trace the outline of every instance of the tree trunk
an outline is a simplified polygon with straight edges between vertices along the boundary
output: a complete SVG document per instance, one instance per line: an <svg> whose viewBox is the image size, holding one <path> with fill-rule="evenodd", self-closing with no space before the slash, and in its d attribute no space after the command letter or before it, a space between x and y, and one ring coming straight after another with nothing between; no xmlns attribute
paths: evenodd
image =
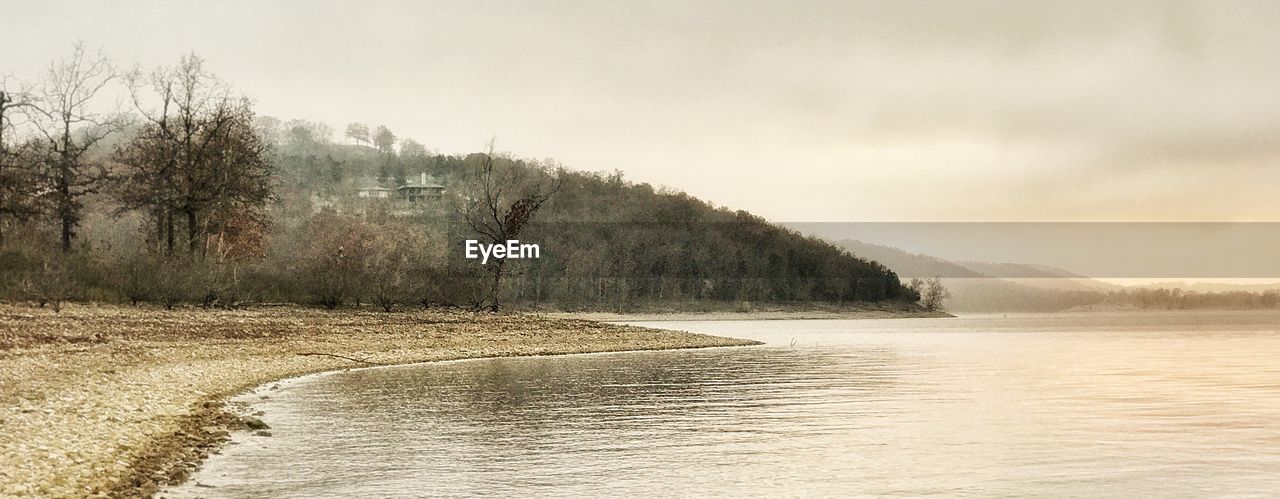
<svg viewBox="0 0 1280 499"><path fill-rule="evenodd" d="M495 267L491 293L492 304L491 307L491 311L498 312L500 308L500 282L503 270L505 260L501 259L498 259Z"/></svg>
<svg viewBox="0 0 1280 499"><path fill-rule="evenodd" d="M188 237L189 253L193 255L195 254L198 247L198 237L197 216L195 210L191 209L187 209L186 211L188 230Z"/></svg>
<svg viewBox="0 0 1280 499"><path fill-rule="evenodd" d="M72 235L71 222L68 218L64 217L62 221L61 238L61 248L64 253L69 253L71 249L71 243Z"/></svg>
<svg viewBox="0 0 1280 499"><path fill-rule="evenodd" d="M64 162L60 167L58 186L59 198L59 216L61 224L61 248L64 253L69 253L71 250L71 243L73 235L74 216L70 188L70 175L69 166Z"/></svg>
<svg viewBox="0 0 1280 499"><path fill-rule="evenodd" d="M155 248L158 252L163 247L165 238L165 231L164 216L162 210L153 210L155 235L156 239L154 240Z"/></svg>
<svg viewBox="0 0 1280 499"><path fill-rule="evenodd" d="M166 237L167 255L172 256L175 245L175 224L173 212L171 209L166 209L165 212Z"/></svg>

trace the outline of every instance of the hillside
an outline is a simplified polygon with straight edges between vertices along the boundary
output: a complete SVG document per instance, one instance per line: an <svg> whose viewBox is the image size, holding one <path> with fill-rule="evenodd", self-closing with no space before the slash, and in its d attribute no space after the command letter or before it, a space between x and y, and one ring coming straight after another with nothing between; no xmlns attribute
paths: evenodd
<svg viewBox="0 0 1280 499"><path fill-rule="evenodd" d="M417 306L499 307L552 310L751 310L758 306L834 306L895 302L909 310L918 298L888 267L745 212L716 206L679 191L628 181L620 175L572 171L549 161L530 161L495 152L449 155L429 152L424 145L379 127L376 140L359 145L334 143L330 127L320 123L257 117L241 139L254 158L253 183L232 184L228 176L201 178L202 184L166 181L147 170L163 136L147 125L128 128L108 146L94 152L117 179L96 195L85 197L87 217L76 221L76 240L61 238L73 251L53 251L57 227L32 218L2 249L5 264L0 266L0 298L53 302L87 300L159 304L166 307L194 303L213 307L256 302L306 303L329 307L375 305L386 310ZM539 246L538 258L482 263L464 257L465 240L501 243L514 239ZM207 184L245 192L215 202L182 186Z"/></svg>
<svg viewBox="0 0 1280 499"><path fill-rule="evenodd" d="M1049 267L1007 263L955 262L926 255L910 253L896 248L853 240L843 240L836 243L856 255L879 261L906 279L917 278L941 277L944 284L953 294L945 303L947 310L961 312L1055 312L1102 301L1109 285L1084 278L1061 269Z"/></svg>
<svg viewBox="0 0 1280 499"><path fill-rule="evenodd" d="M1013 283L1036 288L1066 291L1094 291L1107 292L1122 289L1119 286L1095 280L1055 267L1040 265L1009 263L994 263L967 261L961 261L959 265L988 277L998 278Z"/></svg>
<svg viewBox="0 0 1280 499"><path fill-rule="evenodd" d="M1191 283L1180 281L1167 281L1133 286L1129 288L1146 289L1180 289L1187 292L1207 293L1258 292L1265 292L1280 289L1280 282L1248 283L1250 284L1209 282L1195 282Z"/></svg>
<svg viewBox="0 0 1280 499"><path fill-rule="evenodd" d="M776 226L746 212L719 208L681 192L623 180L622 175L577 172L542 163L502 157L502 164L528 178L544 175L556 177L556 190L519 238L540 244L547 252L541 259L513 263L506 301L531 307L625 310L694 301L714 301L728 304L818 302L830 304L914 299L913 293L901 287L898 276L881 264L855 257L829 243ZM322 176L310 175L315 169L302 168L284 172L299 177L310 188L292 193L298 198L324 193L350 201L350 188L359 177L389 177L387 184L399 184L423 174L444 184L447 193L436 204L449 204L468 188L474 164L484 156L369 154L370 148L312 143L304 148L285 148L277 161L284 165L306 165L314 158L330 158L341 166ZM427 208L408 212L406 218L417 220L429 227L448 226L452 242L466 237L454 212ZM454 268L470 263L447 258Z"/></svg>

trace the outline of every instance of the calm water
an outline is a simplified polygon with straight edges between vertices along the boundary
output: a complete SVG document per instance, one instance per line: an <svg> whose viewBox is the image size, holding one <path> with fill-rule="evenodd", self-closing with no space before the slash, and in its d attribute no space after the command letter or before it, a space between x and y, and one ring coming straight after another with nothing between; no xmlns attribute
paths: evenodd
<svg viewBox="0 0 1280 499"><path fill-rule="evenodd" d="M1280 492L1280 314L1217 314L1016 316L886 320L666 322L645 325L764 340L763 347L488 360L354 371L299 379L248 397L272 427L273 437L242 436L173 495L222 497L453 496L459 495L676 496L1207 496L1265 496Z"/></svg>

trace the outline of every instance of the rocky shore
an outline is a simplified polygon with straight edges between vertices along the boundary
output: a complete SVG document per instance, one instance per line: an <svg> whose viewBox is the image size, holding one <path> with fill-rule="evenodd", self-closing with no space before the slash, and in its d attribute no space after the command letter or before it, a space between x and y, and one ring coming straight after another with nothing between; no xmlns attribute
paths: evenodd
<svg viewBox="0 0 1280 499"><path fill-rule="evenodd" d="M473 314L462 312L332 312L286 307L225 311L191 309L171 311L122 307L72 306L58 314L42 309L0 305L0 470L0 496L152 496L162 485L181 481L237 427L252 423L227 411L223 402L231 395L274 380L328 370L465 358L750 345L751 341L546 316Z"/></svg>

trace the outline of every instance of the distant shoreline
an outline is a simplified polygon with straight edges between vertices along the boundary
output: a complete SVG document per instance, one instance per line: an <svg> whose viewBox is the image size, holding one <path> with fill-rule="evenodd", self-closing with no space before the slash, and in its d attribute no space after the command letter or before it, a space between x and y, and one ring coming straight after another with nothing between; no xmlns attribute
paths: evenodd
<svg viewBox="0 0 1280 499"><path fill-rule="evenodd" d="M539 315L551 318L584 320L615 323L621 322L701 321L790 320L857 320L880 319L931 318L947 318L956 316L942 311L922 311L859 310L839 311L815 310L811 311L799 311L780 310L776 311L736 312L727 311L715 312L647 312L625 313L593 312L559 312L543 313Z"/></svg>
<svg viewBox="0 0 1280 499"><path fill-rule="evenodd" d="M755 341L528 314L476 314L461 312L406 312L326 311L288 307L224 310L72 306L57 315L46 309L0 305L0 432L0 496L152 496L164 486L181 482L235 430L256 425L225 405L231 396L280 379L344 369L475 358L756 345Z"/></svg>
<svg viewBox="0 0 1280 499"><path fill-rule="evenodd" d="M615 312L595 310L570 311L550 310L529 310L542 317L610 322L689 321L708 320L848 320L914 318L942 318L955 316L942 310L930 311L917 304L898 301L862 302L844 305L816 303L791 304L749 303L678 303L667 306Z"/></svg>

